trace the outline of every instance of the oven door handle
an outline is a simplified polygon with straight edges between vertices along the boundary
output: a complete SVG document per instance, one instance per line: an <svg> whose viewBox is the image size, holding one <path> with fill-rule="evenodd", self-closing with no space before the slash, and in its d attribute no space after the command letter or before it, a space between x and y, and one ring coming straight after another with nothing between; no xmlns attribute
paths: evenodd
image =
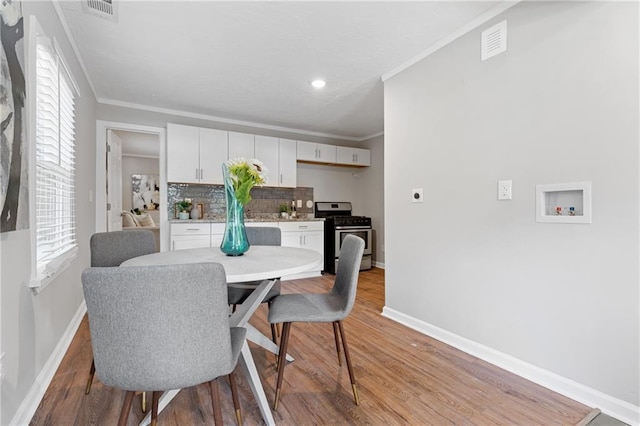
<svg viewBox="0 0 640 426"><path fill-rule="evenodd" d="M370 229L373 227L369 226L335 226L335 229L338 230L344 230L363 229Z"/></svg>

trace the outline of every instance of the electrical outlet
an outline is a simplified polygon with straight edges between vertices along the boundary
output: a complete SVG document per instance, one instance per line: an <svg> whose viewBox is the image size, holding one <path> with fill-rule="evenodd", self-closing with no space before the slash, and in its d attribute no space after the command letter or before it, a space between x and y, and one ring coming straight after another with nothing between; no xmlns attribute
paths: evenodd
<svg viewBox="0 0 640 426"><path fill-rule="evenodd" d="M498 200L511 200L512 198L512 181L510 180L501 180L499 181L498 182Z"/></svg>
<svg viewBox="0 0 640 426"><path fill-rule="evenodd" d="M420 203L424 202L423 197L423 188L416 188L412 189L412 202L415 203Z"/></svg>

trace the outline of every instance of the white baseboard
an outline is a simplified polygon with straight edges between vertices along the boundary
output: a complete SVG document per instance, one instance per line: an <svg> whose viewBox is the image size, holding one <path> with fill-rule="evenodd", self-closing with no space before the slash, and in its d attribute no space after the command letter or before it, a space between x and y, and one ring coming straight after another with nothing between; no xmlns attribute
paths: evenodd
<svg viewBox="0 0 640 426"><path fill-rule="evenodd" d="M397 322L499 367L590 407L596 407L606 414L631 425L640 425L640 408L634 405L591 388L496 350L407 315L385 306L381 315Z"/></svg>
<svg viewBox="0 0 640 426"><path fill-rule="evenodd" d="M385 264L381 262L377 262L376 261L372 262L373 266L381 269L385 269Z"/></svg>
<svg viewBox="0 0 640 426"><path fill-rule="evenodd" d="M32 418L45 393L72 341L86 312L86 305L84 299L78 309L58 343L37 377L9 425L28 425Z"/></svg>

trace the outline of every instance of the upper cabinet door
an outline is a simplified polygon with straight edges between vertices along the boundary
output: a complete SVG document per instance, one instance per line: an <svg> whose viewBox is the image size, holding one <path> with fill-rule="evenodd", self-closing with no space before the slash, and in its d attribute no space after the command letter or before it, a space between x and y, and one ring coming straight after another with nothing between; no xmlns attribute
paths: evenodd
<svg viewBox="0 0 640 426"><path fill-rule="evenodd" d="M279 171L280 173L278 179L280 187L291 187L295 188L297 185L297 165L296 161L297 155L297 144L295 140L283 139L279 139Z"/></svg>
<svg viewBox="0 0 640 426"><path fill-rule="evenodd" d="M325 163L335 163L337 156L336 150L336 146L332 145L322 144L317 144L318 156L318 161Z"/></svg>
<svg viewBox="0 0 640 426"><path fill-rule="evenodd" d="M219 130L199 128L200 152L200 183L213 184L223 184L222 163L226 162L228 158L228 132Z"/></svg>
<svg viewBox="0 0 640 426"><path fill-rule="evenodd" d="M345 147L337 147L337 163L342 164L358 166L370 166L370 150L366 149L355 148Z"/></svg>
<svg viewBox="0 0 640 426"><path fill-rule="evenodd" d="M336 163L336 146L332 145L301 141L297 141L297 159L300 161L304 161L324 163Z"/></svg>
<svg viewBox="0 0 640 426"><path fill-rule="evenodd" d="M310 161L314 162L318 161L317 150L317 143L314 143L302 141L297 141L297 160L304 161Z"/></svg>
<svg viewBox="0 0 640 426"><path fill-rule="evenodd" d="M228 147L229 147L228 156L229 159L233 159L241 157L247 159L255 158L254 143L254 135L250 134L234 132L229 132Z"/></svg>
<svg viewBox="0 0 640 426"><path fill-rule="evenodd" d="M257 135L255 137L255 158L261 161L267 169L267 182L266 186L280 186L279 181L279 142L277 138Z"/></svg>
<svg viewBox="0 0 640 426"><path fill-rule="evenodd" d="M199 183L200 174L199 159L199 129L195 127L172 124L167 124L167 182Z"/></svg>

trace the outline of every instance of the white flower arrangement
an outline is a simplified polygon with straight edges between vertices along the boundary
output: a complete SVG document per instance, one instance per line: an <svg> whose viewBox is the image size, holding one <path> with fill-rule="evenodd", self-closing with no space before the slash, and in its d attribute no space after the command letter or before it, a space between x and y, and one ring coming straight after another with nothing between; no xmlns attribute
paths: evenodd
<svg viewBox="0 0 640 426"><path fill-rule="evenodd" d="M267 183L267 179L266 175L267 169L261 161L256 159L235 158L227 161L226 166L229 172L229 176L232 182L236 198L243 206L247 204L251 201L250 191L255 186Z"/></svg>

